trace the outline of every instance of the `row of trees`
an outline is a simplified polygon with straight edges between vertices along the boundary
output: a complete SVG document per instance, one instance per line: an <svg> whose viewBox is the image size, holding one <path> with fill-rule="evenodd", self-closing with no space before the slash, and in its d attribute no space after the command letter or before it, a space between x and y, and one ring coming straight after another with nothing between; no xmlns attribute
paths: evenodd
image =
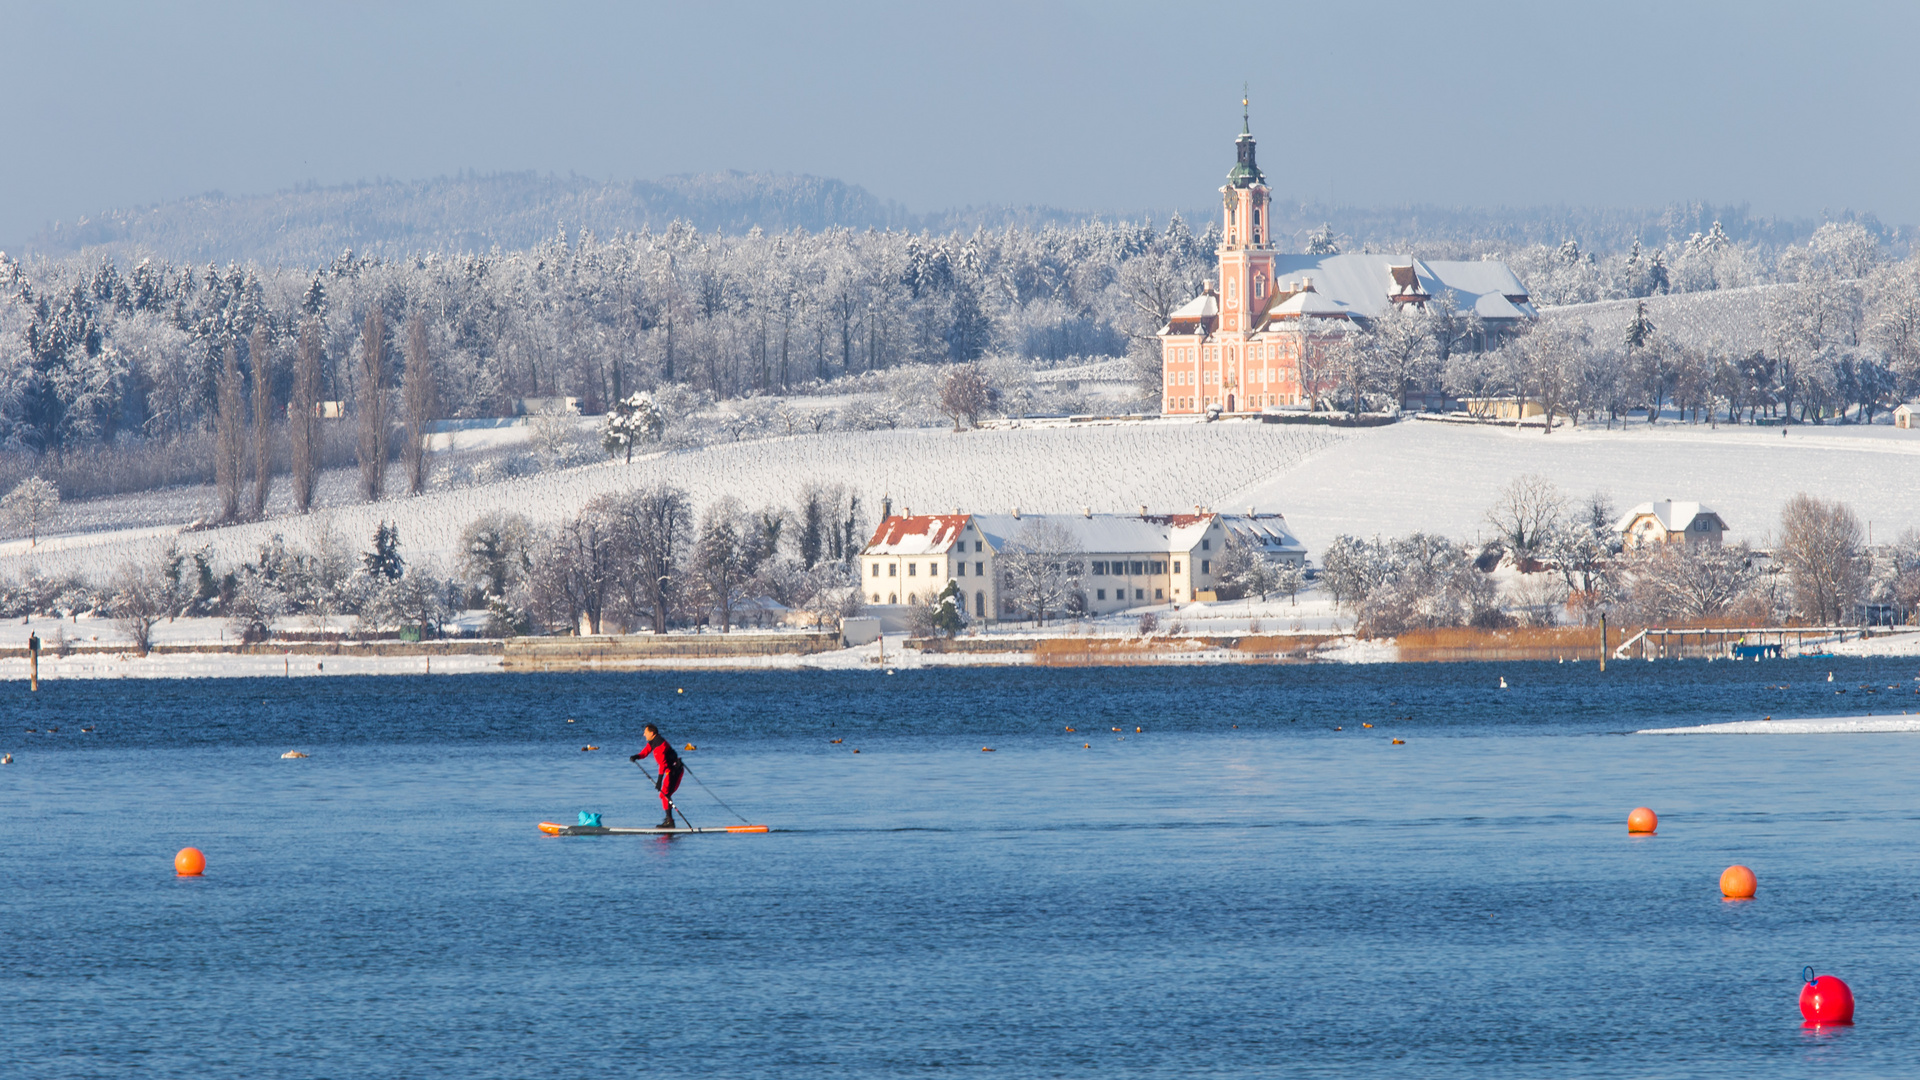
<svg viewBox="0 0 1920 1080"><path fill-rule="evenodd" d="M1804 422L1833 417L1865 421L1920 393L1920 260L1883 262L1827 257L1813 248L1783 262L1795 277L1770 291L1751 311L1762 331L1763 348L1741 350L1658 325L1642 302L1622 332L1610 338L1596 335L1584 319L1550 316L1509 336L1494 349L1461 347L1484 333L1476 320L1440 305L1388 313L1366 326L1326 336L1304 350L1302 382L1317 407L1349 409L1397 407L1409 398L1444 395L1457 398L1533 400L1551 416L1620 421L1639 411L1651 422L1671 410L1694 422L1751 422L1764 414Z"/></svg>
<svg viewBox="0 0 1920 1080"><path fill-rule="evenodd" d="M1164 228L1125 223L942 236L836 230L726 236L677 225L658 233L560 238L524 251L386 260L344 255L326 268L239 266L192 268L149 259L128 270L84 257L0 263L0 444L43 454L125 434L162 438L214 426L230 349L243 384L274 415L297 394L290 354L310 350L318 362L316 398L365 405L401 390L410 368L425 364L446 417L502 415L520 398L572 396L594 413L638 390L683 384L718 399L793 388L910 363L974 361L990 351L1048 364L1074 356L1116 356L1191 293L1211 258L1215 239L1195 236L1176 218Z"/></svg>
<svg viewBox="0 0 1920 1080"><path fill-rule="evenodd" d="M1857 516L1847 506L1799 494L1784 504L1778 540L1768 553L1744 545L1658 544L1623 549L1614 509L1602 495L1574 503L1541 477L1527 475L1512 482L1485 514L1492 539L1468 544L1422 533L1391 539L1339 536L1324 554L1322 584L1337 602L1354 613L1363 636L1391 636L1415 629L1472 626L1592 624L1607 612L1620 624L1653 625L1686 621L1725 620L1833 625L1877 620L1910 621L1920 609L1920 533L1908 532L1892 542L1868 548ZM1515 570L1503 591L1492 572L1503 564Z"/></svg>

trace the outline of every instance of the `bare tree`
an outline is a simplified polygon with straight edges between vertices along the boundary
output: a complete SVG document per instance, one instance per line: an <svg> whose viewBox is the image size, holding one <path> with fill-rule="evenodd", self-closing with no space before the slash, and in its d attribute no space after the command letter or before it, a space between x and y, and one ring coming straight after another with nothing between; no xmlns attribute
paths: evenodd
<svg viewBox="0 0 1920 1080"><path fill-rule="evenodd" d="M1801 617L1823 625L1837 624L1850 619L1865 581L1860 557L1861 527L1857 516L1843 503L1824 501L1800 492L1787 501L1782 513L1782 531L1778 554L1791 582L1794 609Z"/></svg>
<svg viewBox="0 0 1920 1080"><path fill-rule="evenodd" d="M297 510L304 514L311 510L318 460L318 417L321 365L321 342L317 320L309 318L301 329L290 406L288 411L293 495Z"/></svg>
<svg viewBox="0 0 1920 1080"><path fill-rule="evenodd" d="M171 616L175 588L167 573L167 565L154 563L138 564L129 562L122 565L116 572L112 581L111 610L120 629L127 637L138 655L145 656L150 651L153 627L160 621Z"/></svg>
<svg viewBox="0 0 1920 1080"><path fill-rule="evenodd" d="M428 347L428 331L423 317L417 309L409 319L407 329L406 367L403 376L403 401L405 413L406 439L403 454L411 494L421 494L425 490L427 475L427 458L425 442L434 399L434 382Z"/></svg>
<svg viewBox="0 0 1920 1080"><path fill-rule="evenodd" d="M376 303L369 308L364 325L361 344L361 369L356 412L359 429L358 451L362 496L368 501L377 501L383 493L387 453L388 424L385 379L385 337L384 314L380 305Z"/></svg>
<svg viewBox="0 0 1920 1080"><path fill-rule="evenodd" d="M51 482L39 476L33 476L21 481L0 501L0 513L4 515L15 530L28 532L31 547L37 546L37 534L54 520L60 503L60 495L57 487Z"/></svg>
<svg viewBox="0 0 1920 1080"><path fill-rule="evenodd" d="M245 435L243 385L239 370L236 348L230 343L225 349L223 367L216 386L217 402L215 452L216 486L221 503L221 520L228 522L238 520L246 440Z"/></svg>
<svg viewBox="0 0 1920 1080"><path fill-rule="evenodd" d="M252 435L254 490L252 517L257 520L265 517L272 472L271 422L272 416L272 381L270 336L263 321L257 326L250 340L249 359L252 368L253 428Z"/></svg>
<svg viewBox="0 0 1920 1080"><path fill-rule="evenodd" d="M1073 533L1058 522L1040 518L1031 522L1006 544L997 560L1003 579L1003 594L1018 609L1026 612L1043 625L1050 615L1065 609L1078 593L1084 569L1083 552Z"/></svg>
<svg viewBox="0 0 1920 1080"><path fill-rule="evenodd" d="M630 575L630 602L636 611L648 612L656 633L666 632L682 587L681 567L692 530L692 509L685 491L662 485L632 493L619 503L620 526L627 551L627 570Z"/></svg>
<svg viewBox="0 0 1920 1080"><path fill-rule="evenodd" d="M1539 557L1559 520L1565 497L1548 479L1536 474L1527 474L1515 478L1499 495L1486 512L1486 520L1494 529L1516 563Z"/></svg>
<svg viewBox="0 0 1920 1080"><path fill-rule="evenodd" d="M1628 560L1633 605L1640 617L1652 623L1672 619L1696 619L1721 617L1750 595L1759 577L1750 547L1703 544L1669 543L1644 545L1636 549Z"/></svg>
<svg viewBox="0 0 1920 1080"><path fill-rule="evenodd" d="M750 536L744 525L745 513L736 499L724 497L715 501L702 516L693 558L695 579L703 605L720 614L722 632L730 632L732 610L741 598L741 589L748 575Z"/></svg>
<svg viewBox="0 0 1920 1080"><path fill-rule="evenodd" d="M992 391L976 364L959 365L949 373L940 393L940 410L954 420L954 431L962 431L961 421L963 417L968 426L978 426L978 418L991 405Z"/></svg>

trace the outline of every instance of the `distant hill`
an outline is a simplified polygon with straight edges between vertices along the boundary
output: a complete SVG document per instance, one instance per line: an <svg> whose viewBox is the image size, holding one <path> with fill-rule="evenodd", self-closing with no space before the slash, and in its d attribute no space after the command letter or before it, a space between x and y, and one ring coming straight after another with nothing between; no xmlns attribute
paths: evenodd
<svg viewBox="0 0 1920 1080"><path fill-rule="evenodd" d="M465 174L422 181L386 180L328 187L305 186L265 195L229 196L218 192L51 225L27 241L27 253L54 256L83 252L126 258L152 254L187 263L242 261L323 266L347 249L375 255L522 249L559 234L591 230L600 235L664 227L681 219L704 231L745 232L756 226L771 231L797 227L812 231L833 227L949 230L984 225L1074 223L1092 216L1047 208L978 208L922 216L840 180L798 175L728 172L619 183L533 173Z"/></svg>
<svg viewBox="0 0 1920 1080"><path fill-rule="evenodd" d="M1103 214L1049 207L978 206L920 214L840 179L731 171L619 183L535 173L463 174L420 181L384 180L326 187L309 185L264 195L205 195L53 224L26 241L26 253L57 257L77 253L109 255L123 261L150 254L185 263L245 261L287 265L325 265L345 250L390 257L419 253L524 249L562 233L659 230L680 219L704 231L875 229L946 232L1079 224L1098 218L1166 223L1167 210ZM1740 205L1676 204L1664 208L1357 206L1299 200L1275 193L1272 231L1282 250L1302 250L1309 234L1328 223L1343 250L1408 251L1429 258L1473 258L1535 244L1557 245L1571 237L1588 251L1623 251L1636 240L1654 246L1684 239L1720 220L1731 239L1770 247L1806 240L1818 221L1765 218ZM1901 254L1914 230L1888 228L1869 215L1857 218ZM1205 230L1217 211L1205 207L1182 210L1194 232Z"/></svg>

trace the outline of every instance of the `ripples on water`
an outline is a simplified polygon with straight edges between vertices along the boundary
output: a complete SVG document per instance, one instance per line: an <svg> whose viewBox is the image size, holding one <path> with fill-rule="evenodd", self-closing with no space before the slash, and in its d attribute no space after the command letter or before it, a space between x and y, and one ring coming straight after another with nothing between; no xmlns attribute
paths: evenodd
<svg viewBox="0 0 1920 1080"><path fill-rule="evenodd" d="M12 765L0 771L0 1051L14 1076L470 1077L1007 1075L1012 1076L1596 1076L1901 1075L1919 1058L1914 777L1920 745L1912 735L1621 738L1633 728L1759 717L1920 712L1914 661L1798 661L1752 664L1497 665L407 678L48 684L38 696L7 687ZM775 834L684 838L545 838L532 825L596 809L611 823L651 823L658 804L626 757L649 719L682 745L696 776ZM1793 1004L1807 963L1850 980L1861 1003L1857 1028L1805 1032ZM1714 883L1732 861L1759 873L1757 901L1722 903ZM204 880L174 879L171 853L190 842L209 854ZM1662 814L1657 838L1627 838L1625 811L1644 802ZM732 820L690 780L681 801L701 825Z"/></svg>

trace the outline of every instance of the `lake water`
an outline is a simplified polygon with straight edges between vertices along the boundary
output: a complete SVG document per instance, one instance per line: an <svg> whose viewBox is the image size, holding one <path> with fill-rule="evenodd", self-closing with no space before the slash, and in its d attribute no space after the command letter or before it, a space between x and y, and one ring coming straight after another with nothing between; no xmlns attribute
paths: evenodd
<svg viewBox="0 0 1920 1080"><path fill-rule="evenodd" d="M47 683L36 696L8 686L0 788L0 1073L18 1077L1213 1076L1899 1076L1920 1062L1920 738L1905 735L1628 737L1639 726L1920 710L1920 662L1800 659L1763 663L1512 664L549 676ZM533 826L591 809L611 824L652 824L659 806L627 756L650 719L681 745L695 776L770 835L550 838ZM1860 1004L1855 1028L1806 1031L1794 1006L1805 964L1849 980ZM1715 882L1734 861L1757 871L1758 899L1723 903ZM735 820L691 779L680 799L697 825ZM175 878L172 853L190 843L208 854L204 879ZM1628 838L1625 813L1644 803L1662 815L1656 838Z"/></svg>

